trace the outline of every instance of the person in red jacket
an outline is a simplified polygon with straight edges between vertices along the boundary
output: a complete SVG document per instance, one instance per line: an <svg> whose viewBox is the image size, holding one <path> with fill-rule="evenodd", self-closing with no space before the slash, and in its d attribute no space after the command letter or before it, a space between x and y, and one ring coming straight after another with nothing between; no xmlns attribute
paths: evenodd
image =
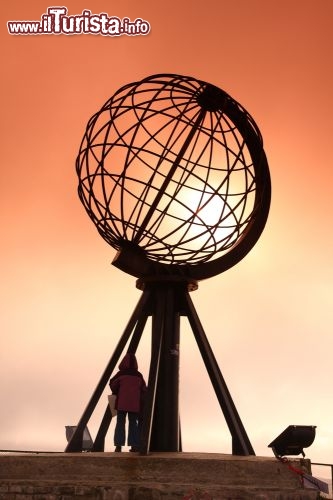
<svg viewBox="0 0 333 500"><path fill-rule="evenodd" d="M111 378L109 383L112 393L117 395L115 407L117 411L117 421L114 436L115 452L121 452L121 448L125 443L126 431L125 433L126 415L128 415L128 435L127 444L131 447L130 451L138 451L139 445L139 419L142 408L142 404L143 396L146 390L146 384L142 375L138 370L138 365L136 357L134 353L127 353L124 357L119 365L119 370L114 377Z"/></svg>

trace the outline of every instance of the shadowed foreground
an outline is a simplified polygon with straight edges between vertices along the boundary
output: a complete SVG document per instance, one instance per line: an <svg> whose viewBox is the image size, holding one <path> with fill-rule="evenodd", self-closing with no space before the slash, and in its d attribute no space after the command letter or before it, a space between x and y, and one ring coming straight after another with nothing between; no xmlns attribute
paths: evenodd
<svg viewBox="0 0 333 500"><path fill-rule="evenodd" d="M147 456L127 453L117 454L112 453L42 454L35 455L0 456L0 500L51 500L76 498L80 500L90 499L117 500L181 499L186 500L202 499L207 500L251 500L255 499L280 500L310 500L318 498L317 491L303 488L300 476L287 465L273 458L202 453L153 453ZM306 472L310 472L310 460L296 459L290 462L293 468Z"/></svg>

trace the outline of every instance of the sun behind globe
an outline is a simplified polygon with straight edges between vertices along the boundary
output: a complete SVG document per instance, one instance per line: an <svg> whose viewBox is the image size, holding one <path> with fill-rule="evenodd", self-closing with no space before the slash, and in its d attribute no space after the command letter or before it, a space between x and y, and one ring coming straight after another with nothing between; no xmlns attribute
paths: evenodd
<svg viewBox="0 0 333 500"><path fill-rule="evenodd" d="M76 162L79 179L79 196L102 237L116 250L136 249L144 259L154 264L149 272L171 272L167 268L192 275L199 279L215 274L235 263L251 248L261 234L268 214L270 198L270 184L268 168L259 130L250 115L224 91L210 84L192 78L175 75L155 75L125 86L118 90L89 121ZM142 269L131 273L141 277Z"/></svg>

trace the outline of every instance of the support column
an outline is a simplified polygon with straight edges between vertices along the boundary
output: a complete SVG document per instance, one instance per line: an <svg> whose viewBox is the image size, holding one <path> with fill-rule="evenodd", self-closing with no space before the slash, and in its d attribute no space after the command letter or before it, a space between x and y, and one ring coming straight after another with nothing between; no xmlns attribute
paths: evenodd
<svg viewBox="0 0 333 500"><path fill-rule="evenodd" d="M152 451L180 451L179 418L179 345L180 315L177 305L178 289L176 285L169 284L156 291L156 299L160 302L163 312L163 320L161 327L163 330L163 338L157 384L150 449Z"/></svg>
<svg viewBox="0 0 333 500"><path fill-rule="evenodd" d="M193 304L187 291L185 297L188 318L198 346L209 376L232 437L232 453L236 455L255 455L254 451L241 420L218 365Z"/></svg>

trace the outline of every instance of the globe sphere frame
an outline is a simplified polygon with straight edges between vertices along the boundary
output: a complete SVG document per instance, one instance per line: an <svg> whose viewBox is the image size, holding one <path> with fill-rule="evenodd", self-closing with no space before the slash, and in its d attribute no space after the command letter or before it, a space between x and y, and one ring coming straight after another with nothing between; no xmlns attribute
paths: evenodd
<svg viewBox="0 0 333 500"><path fill-rule="evenodd" d="M253 247L263 231L269 212L271 192L269 169L260 132L255 122L248 112L226 92L211 84L191 77L172 74L157 74L124 86L116 92L88 122L76 162L76 168L79 179L79 197L101 236L118 252L113 264L126 272L141 279L150 276L178 276L191 280L202 280L223 272L239 262ZM200 214L209 208L209 202L214 199L222 207L218 219L208 225ZM182 228L183 233L175 242L168 241L179 232L177 227L160 236L165 218ZM244 191L230 188L234 176L241 172L246 185ZM191 202L181 199L184 190L191 191L200 202L192 209ZM135 205L130 214L125 214L134 196ZM194 226L199 237L186 237ZM210 180L211 173L215 174L220 175L215 185ZM143 179L135 178L135 169L147 176ZM205 180L196 174L204 172ZM250 194L253 203L248 210ZM120 157L123 161L122 165L116 164ZM198 153L201 146L207 150ZM193 187L193 182L198 183L200 187ZM232 148L227 142L232 138ZM161 125L157 125L157 120L162 120ZM172 191L167 193L172 183Z"/></svg>

